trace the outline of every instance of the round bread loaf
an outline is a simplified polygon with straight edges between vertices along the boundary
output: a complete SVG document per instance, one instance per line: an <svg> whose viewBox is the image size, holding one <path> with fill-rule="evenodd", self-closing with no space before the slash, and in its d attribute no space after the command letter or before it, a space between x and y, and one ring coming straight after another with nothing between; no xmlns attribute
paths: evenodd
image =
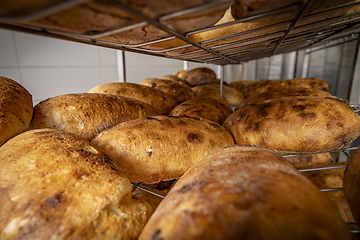
<svg viewBox="0 0 360 240"><path fill-rule="evenodd" d="M331 162L331 154L327 152L328 153L308 154L293 156L284 156L295 168L300 169L304 169L316 167L323 166Z"/></svg>
<svg viewBox="0 0 360 240"><path fill-rule="evenodd" d="M189 86L186 86L173 81L169 80L154 78L148 78L139 83L142 85L157 89L162 91L173 97L178 104L190 99L194 98L196 96Z"/></svg>
<svg viewBox="0 0 360 240"><path fill-rule="evenodd" d="M34 115L30 125L30 129L49 128L64 130L79 136L85 139L89 140L105 129L116 124L138 118L149 116L158 115L158 113L154 108L147 104L130 98L108 94L86 93L80 94L68 94L50 98L37 104L34 109Z"/></svg>
<svg viewBox="0 0 360 240"><path fill-rule="evenodd" d="M199 97L210 97L220 99L220 85L218 84L206 84L204 85L200 85L192 87L192 89L196 94ZM226 100L230 106L238 106L245 99L242 93L234 88L230 87L226 85L223 85L223 96Z"/></svg>
<svg viewBox="0 0 360 240"><path fill-rule="evenodd" d="M28 129L31 120L33 115L33 106L32 97L30 93L22 86L18 83L8 78L2 77L0 75L0 146L12 137Z"/></svg>
<svg viewBox="0 0 360 240"><path fill-rule="evenodd" d="M308 171L302 173L307 177L320 189L330 189L339 188L339 189L343 188L343 181L346 162L338 162L336 163L332 163L325 165L329 169L320 170ZM345 222L355 222L351 212L348 202L347 202L343 191L339 191L328 191L324 192L332 201L336 206L344 221Z"/></svg>
<svg viewBox="0 0 360 240"><path fill-rule="evenodd" d="M161 79L170 80L180 84L188 87L190 86L186 81L179 77L174 75L163 75L165 76L161 77Z"/></svg>
<svg viewBox="0 0 360 240"><path fill-rule="evenodd" d="M219 150L209 155L186 172L169 192L166 197L156 209L141 233L139 240L152 239L242 239L286 239L290 240L319 239L329 240L352 239L350 232L332 203L326 196L317 189L315 185L280 156L270 151L252 146L241 146L234 145Z"/></svg>
<svg viewBox="0 0 360 240"><path fill-rule="evenodd" d="M160 90L152 88L147 86L134 83L118 82L111 83L107 83L98 85L89 90L88 93L100 93L117 95L121 96L135 99L148 104L155 108L159 113L161 115L165 115L169 113L177 104L173 97Z"/></svg>
<svg viewBox="0 0 360 240"><path fill-rule="evenodd" d="M198 119L182 116L156 116L152 117L141 118L120 124L102 132L91 141L116 163L122 173L129 178L131 182L135 182L154 183L174 179L180 177L187 169L210 153L220 148L233 144L233 139L230 133L220 125L212 121L204 119Z"/></svg>
<svg viewBox="0 0 360 240"><path fill-rule="evenodd" d="M172 74L174 75L182 79L183 79L184 74L190 70L181 69L183 70L180 70L176 71Z"/></svg>
<svg viewBox="0 0 360 240"><path fill-rule="evenodd" d="M224 125L233 135L236 143L243 144L252 144L279 152L290 153L312 153L330 151L342 148L346 146L360 135L360 118L354 110L342 101L333 98L317 97L290 97L286 98L273 99L244 106L233 113L225 120Z"/></svg>
<svg viewBox="0 0 360 240"><path fill-rule="evenodd" d="M244 88L243 93L246 98L247 98L252 95L258 94L266 91L285 88L303 88L316 89L324 91L330 91L330 85L325 81L321 79L315 78L295 78L297 79L281 80L264 80L258 81Z"/></svg>
<svg viewBox="0 0 360 240"><path fill-rule="evenodd" d="M360 226L360 204L359 206L360 198L360 187L359 189L360 183L360 148L358 148L353 155L349 158L346 169L345 170L343 182L343 187L345 196L349 204L351 211L356 222L359 228Z"/></svg>
<svg viewBox="0 0 360 240"><path fill-rule="evenodd" d="M198 97L184 102L175 107L170 113L169 115L174 116L186 116L190 117L207 119L218 123L222 124L229 115L233 112L231 108L227 102L219 99L211 98L206 98Z"/></svg>
<svg viewBox="0 0 360 240"><path fill-rule="evenodd" d="M182 77L190 86L194 86L203 84L212 83L217 81L217 77L215 72L212 70L208 68L202 67L198 68L196 68L188 71L183 74Z"/></svg>
<svg viewBox="0 0 360 240"><path fill-rule="evenodd" d="M115 165L92 144L84 139L63 131L50 129L40 129L27 131L11 139L0 148L0 193L0 209L1 213L0 224L0 233L1 239L116 239L136 239L153 211L146 202L131 197L132 187L128 179L122 176Z"/></svg>
<svg viewBox="0 0 360 240"><path fill-rule="evenodd" d="M304 96L313 96L324 97L328 97L332 98L333 96L328 92L322 90L309 88L295 87L285 87L283 88L274 89L252 95L247 98L238 105L237 108L239 108L245 105L253 103L259 103L266 100L285 97Z"/></svg>
<svg viewBox="0 0 360 240"><path fill-rule="evenodd" d="M235 81L228 84L229 86L234 88L240 91L241 93L243 89L243 88L251 84L256 82L256 80L242 80L238 81Z"/></svg>

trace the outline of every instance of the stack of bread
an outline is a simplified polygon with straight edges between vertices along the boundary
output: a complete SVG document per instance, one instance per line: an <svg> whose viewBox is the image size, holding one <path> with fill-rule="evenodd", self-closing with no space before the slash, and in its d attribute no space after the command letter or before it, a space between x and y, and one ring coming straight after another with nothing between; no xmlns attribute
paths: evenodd
<svg viewBox="0 0 360 240"><path fill-rule="evenodd" d="M360 134L360 119L346 104L327 95L315 96L283 96L277 93L275 98L247 103L243 93L223 83L241 95L243 99L235 105L239 107L234 113L230 106L234 106L224 90L224 99L219 99L219 81L211 69L201 68L165 76L159 79L148 78L142 84L128 83L108 83L95 86L86 93L68 94L52 97L31 107L18 100L17 113L27 112L28 117L18 116L24 126L9 128L7 124L13 121L13 114L7 104L11 98L23 99L31 103L31 96L24 88L20 91L10 91L15 87L21 89L14 81L2 78L2 95L6 97L0 107L6 121L0 122L0 129L15 133L9 135L0 148L1 157L0 204L2 215L0 219L0 239L14 239L23 237L45 239L55 235L57 239L197 239L226 239L243 236L253 239L278 238L284 233L287 239L349 239L349 232L337 209L328 198L324 197L316 186L300 174L297 169L327 164L331 159L328 153L322 154L318 161L286 158L280 156L291 153L310 154L339 149L349 143ZM198 86L217 86L217 95L213 96L194 91ZM297 84L287 81L277 81L282 88ZM311 84L309 88L298 92L303 94L318 84ZM153 193L163 196L158 199Z"/></svg>

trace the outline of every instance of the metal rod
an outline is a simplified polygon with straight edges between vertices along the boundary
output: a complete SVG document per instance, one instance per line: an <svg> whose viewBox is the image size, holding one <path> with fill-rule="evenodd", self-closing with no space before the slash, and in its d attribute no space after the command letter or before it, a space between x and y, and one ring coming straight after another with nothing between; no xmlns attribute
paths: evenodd
<svg viewBox="0 0 360 240"><path fill-rule="evenodd" d="M283 36L280 40L276 47L275 48L272 54L273 55L275 55L278 49L290 32L295 26L300 19L304 13L308 8L312 2L314 0L304 0L303 5L295 18L289 27L285 32Z"/></svg>
<svg viewBox="0 0 360 240"><path fill-rule="evenodd" d="M360 43L360 34L357 39L355 50L352 66L350 82L348 87L347 98L350 102L351 93L353 85L355 72L358 58L359 47Z"/></svg>
<svg viewBox="0 0 360 240"><path fill-rule="evenodd" d="M339 86L340 82L341 70L343 60L344 52L344 45L341 45L339 59L338 69L336 78L335 87L333 93L333 95L337 95L338 93Z"/></svg>

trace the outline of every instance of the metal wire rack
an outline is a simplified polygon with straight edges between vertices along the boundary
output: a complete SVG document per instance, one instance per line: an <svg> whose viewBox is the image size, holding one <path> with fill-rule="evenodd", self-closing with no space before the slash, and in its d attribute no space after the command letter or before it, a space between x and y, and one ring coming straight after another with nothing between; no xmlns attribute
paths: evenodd
<svg viewBox="0 0 360 240"><path fill-rule="evenodd" d="M318 11L314 11L315 6L319 6L320 0L305 0L299 3L232 21L203 29L184 33L175 31L165 24L166 20L203 10L215 8L224 4L230 4L233 0L219 0L168 14L156 18L152 18L128 6L120 1L113 0L101 1L111 5L115 8L120 8L136 17L137 21L129 25L102 31L88 31L84 34L78 34L67 31L35 26L30 20L41 18L90 1L82 0L69 0L58 3L25 15L18 16L0 15L0 27L32 33L79 42L129 51L175 59L220 65L235 64L283 53L305 49L314 49L332 46L358 37L360 30L360 2L354 1L332 1L332 6ZM122 43L118 41L106 40L112 36L130 30L143 27L150 24L165 32L169 36L144 42L133 44ZM222 36L209 36L200 41L195 41L198 34L210 33L216 30L224 32ZM154 46L178 39L181 43L177 46L154 48ZM281 15L292 17L284 17L267 23L266 19L271 19ZM250 24L257 26L249 29Z"/></svg>

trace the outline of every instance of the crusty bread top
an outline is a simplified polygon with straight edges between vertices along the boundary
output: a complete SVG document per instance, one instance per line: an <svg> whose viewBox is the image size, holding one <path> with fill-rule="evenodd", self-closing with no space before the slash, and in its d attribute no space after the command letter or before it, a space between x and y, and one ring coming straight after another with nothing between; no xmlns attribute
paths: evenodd
<svg viewBox="0 0 360 240"><path fill-rule="evenodd" d="M120 96L107 94L87 93L67 94L50 98L37 104L34 109L34 115L30 125L31 129L47 128L51 128L63 130L77 135L89 140L105 129L116 124L141 117L157 115L159 114L154 108L147 104L137 100Z"/></svg>
<svg viewBox="0 0 360 240"><path fill-rule="evenodd" d="M25 88L15 81L5 77L0 77L0 146L9 139L14 136L26 130L29 126L33 113L33 104L31 95Z"/></svg>
<svg viewBox="0 0 360 240"><path fill-rule="evenodd" d="M63 131L50 129L38 129L25 132L11 139L0 148L0 210L1 214L0 223L0 234L2 239L136 239L151 213L151 207L144 202L132 199L131 195L132 187L128 179L122 176L115 165L91 143L79 137Z"/></svg>
<svg viewBox="0 0 360 240"><path fill-rule="evenodd" d="M98 85L89 90L88 93L100 93L117 95L132 98L141 101L148 104L152 106L161 114L168 114L177 104L173 97L158 89L151 88L151 87L134 83L118 82L114 82L110 83L106 83Z"/></svg>
<svg viewBox="0 0 360 240"><path fill-rule="evenodd" d="M201 68L196 68L188 71L183 74L182 77L183 79L189 83L189 85L194 86L202 84L215 82L217 79L216 73L212 70L209 68L203 67L199 67Z"/></svg>
<svg viewBox="0 0 360 240"><path fill-rule="evenodd" d="M347 227L342 221L336 209L329 199L318 190L314 184L301 174L280 156L271 151L252 146L245 146L233 145L228 147L220 149L209 155L186 172L169 192L166 197L160 204L145 227L139 238L141 240L148 239L152 236L156 239L294 239L351 239L351 235Z"/></svg>

